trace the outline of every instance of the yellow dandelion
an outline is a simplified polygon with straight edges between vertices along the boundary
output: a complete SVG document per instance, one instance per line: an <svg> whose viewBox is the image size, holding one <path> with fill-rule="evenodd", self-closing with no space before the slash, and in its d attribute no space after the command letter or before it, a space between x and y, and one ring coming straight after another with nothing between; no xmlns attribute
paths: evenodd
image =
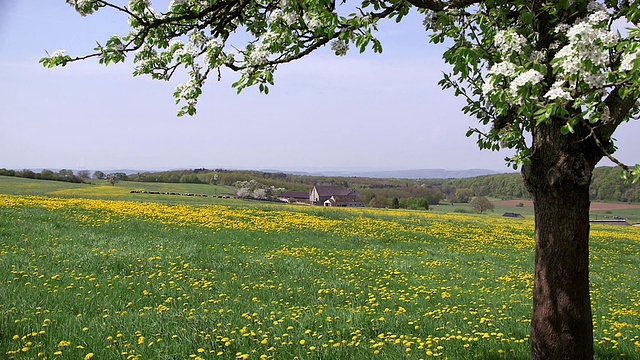
<svg viewBox="0 0 640 360"><path fill-rule="evenodd" d="M71 342L70 341L62 340L58 343L58 347L63 347L70 346Z"/></svg>

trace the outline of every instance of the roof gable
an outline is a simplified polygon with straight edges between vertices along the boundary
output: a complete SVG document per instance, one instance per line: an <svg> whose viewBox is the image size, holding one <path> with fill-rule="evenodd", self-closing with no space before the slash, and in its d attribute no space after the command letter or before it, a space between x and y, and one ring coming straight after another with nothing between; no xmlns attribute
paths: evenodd
<svg viewBox="0 0 640 360"><path fill-rule="evenodd" d="M319 196L331 196L335 195L342 196L346 196L355 193L355 190L348 188L340 186L315 186L316 191Z"/></svg>

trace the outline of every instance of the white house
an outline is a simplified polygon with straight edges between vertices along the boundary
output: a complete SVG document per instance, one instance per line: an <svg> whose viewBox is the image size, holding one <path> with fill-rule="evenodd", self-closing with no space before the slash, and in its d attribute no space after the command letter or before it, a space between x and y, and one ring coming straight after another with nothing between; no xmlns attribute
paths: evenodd
<svg viewBox="0 0 640 360"><path fill-rule="evenodd" d="M337 206L364 206L361 196L356 190L340 186L315 186L310 190L309 199L312 205Z"/></svg>

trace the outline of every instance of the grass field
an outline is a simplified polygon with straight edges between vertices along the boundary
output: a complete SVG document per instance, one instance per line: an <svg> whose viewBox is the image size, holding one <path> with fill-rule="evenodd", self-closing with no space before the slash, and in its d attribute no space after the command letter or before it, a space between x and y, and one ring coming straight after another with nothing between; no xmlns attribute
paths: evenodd
<svg viewBox="0 0 640 360"><path fill-rule="evenodd" d="M234 202L210 204L196 203L223 199L178 197L160 201L140 201L151 198L115 189L129 189L130 184L106 187L34 181L8 185L0 179L0 314L0 358L25 359L393 359L437 357L451 359L526 359L529 355L529 322L533 275L533 220L505 219L496 214L476 215L455 213L361 209L333 209ZM632 227L591 226L591 278L595 347L597 359L640 358L640 229Z"/></svg>

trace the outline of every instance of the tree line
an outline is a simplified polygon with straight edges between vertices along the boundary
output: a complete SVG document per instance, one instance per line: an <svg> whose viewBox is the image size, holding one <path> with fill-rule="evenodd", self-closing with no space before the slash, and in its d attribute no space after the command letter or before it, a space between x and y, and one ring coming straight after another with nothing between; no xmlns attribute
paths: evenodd
<svg viewBox="0 0 640 360"><path fill-rule="evenodd" d="M48 180L61 181L75 183L80 183L89 178L88 172L80 171L76 174L71 170L63 169L56 172L45 169L40 172L35 172L29 169L17 170L13 170L2 168L0 171L0 175L5 176L11 176L42 180Z"/></svg>
<svg viewBox="0 0 640 360"><path fill-rule="evenodd" d="M36 172L29 169L16 170L1 168L0 171L0 176L12 176L40 180L44 180L61 181L75 183L87 183L91 179L102 180L106 180L113 185L120 181L128 180L126 173L118 172L107 174L101 171L92 172L88 170L79 170L74 173L74 170L62 169L56 172L46 169Z"/></svg>
<svg viewBox="0 0 640 360"><path fill-rule="evenodd" d="M208 184L236 187L238 183L258 182L264 188L286 189L292 191L307 191L317 185L338 185L357 189L368 206L415 209L424 209L443 202L452 203L467 203L477 196L505 199L530 199L529 194L519 173L511 173L452 179L408 179L322 176L248 170L200 169L177 170L157 172L143 172L129 175L120 172L108 174L100 171L81 170L74 172L65 168L56 172L45 169L38 173L28 169L18 170L9 170L1 168L0 175L21 177L34 179L62 181L77 183L86 182L91 179L106 180L114 184L120 181ZM603 201L640 203L640 183L625 183L620 176L620 170L615 167L599 167L594 170L590 190L591 201Z"/></svg>
<svg viewBox="0 0 640 360"><path fill-rule="evenodd" d="M451 179L439 182L439 185L445 188L449 187L458 188L469 188L475 196L485 196L506 199L528 199L530 196L519 173L489 175L470 178L455 179ZM590 187L590 200L598 201L640 203L640 182L632 183L633 182L625 183L621 176L621 170L617 167L599 167L594 169L592 176Z"/></svg>

